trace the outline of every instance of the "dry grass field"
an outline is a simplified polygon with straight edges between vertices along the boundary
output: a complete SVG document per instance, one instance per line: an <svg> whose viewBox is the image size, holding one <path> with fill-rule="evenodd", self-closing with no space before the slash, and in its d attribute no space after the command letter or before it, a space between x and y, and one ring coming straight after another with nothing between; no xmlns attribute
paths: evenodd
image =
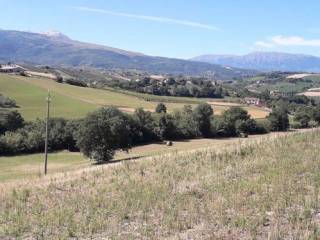
<svg viewBox="0 0 320 240"><path fill-rule="evenodd" d="M320 97L320 92L318 91L308 91L301 94L308 97Z"/></svg>
<svg viewBox="0 0 320 240"><path fill-rule="evenodd" d="M182 141L175 141L173 146L169 147L161 143L155 143L134 147L127 152L119 151L115 154L114 162L136 159L140 159L144 157L164 154L170 152L175 152L186 151L210 147L216 149L225 149L235 144L241 143L265 137L268 135L253 135L246 139L235 138L217 139L194 139ZM6 156L0 157L0 183L24 179L36 179L42 177L43 169L43 154L27 154L29 155L11 156ZM61 151L56 153L49 153L49 163L48 161L49 174L64 173L68 171L94 167L90 161L84 158L82 154L78 152Z"/></svg>
<svg viewBox="0 0 320 240"><path fill-rule="evenodd" d="M252 141L233 143L226 148L210 147L204 149L184 152L175 152L134 161L128 161L91 168L87 171L83 170L12 184L1 184L0 203L0 239L7 239L272 239L320 239L320 204L319 200L320 178L320 145L319 130L309 132L288 134L256 139Z"/></svg>

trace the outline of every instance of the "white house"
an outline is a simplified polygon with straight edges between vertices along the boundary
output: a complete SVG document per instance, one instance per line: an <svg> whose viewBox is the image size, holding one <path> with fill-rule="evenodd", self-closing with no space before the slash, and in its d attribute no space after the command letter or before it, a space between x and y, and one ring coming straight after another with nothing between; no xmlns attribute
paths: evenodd
<svg viewBox="0 0 320 240"><path fill-rule="evenodd" d="M1 65L0 63L0 72L7 73L18 73L26 71L26 69L18 65L13 64L7 65L9 64Z"/></svg>

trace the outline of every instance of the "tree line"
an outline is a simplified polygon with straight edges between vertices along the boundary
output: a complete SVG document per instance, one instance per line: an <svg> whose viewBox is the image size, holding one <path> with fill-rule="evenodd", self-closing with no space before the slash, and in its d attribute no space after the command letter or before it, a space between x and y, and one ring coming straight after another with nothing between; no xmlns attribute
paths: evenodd
<svg viewBox="0 0 320 240"><path fill-rule="evenodd" d="M207 79L197 78L170 77L164 80L154 80L149 77L145 77L141 79L134 81L127 81L111 80L106 83L105 84L113 88L119 88L131 91L156 95L165 96L195 97L198 98L222 98L228 95L228 91L220 86L216 86L215 83Z"/></svg>
<svg viewBox="0 0 320 240"><path fill-rule="evenodd" d="M165 104L159 103L154 112L146 111L141 108L136 109L133 114L128 114L121 111L114 107L110 107L102 108L88 114L85 118L77 120L68 120L61 118L54 118L49 120L49 150L54 151L66 149L70 151L80 151L87 157L95 161L100 162L108 161L113 158L115 151L120 149L125 151L136 145L166 140L170 140L189 139L203 137L211 138L218 137L227 137L240 136L245 137L249 134L262 134L271 131L286 131L289 127L289 118L286 110L279 108L275 108L266 119L257 121L251 118L247 111L239 107L232 107L227 110L220 116L215 115L211 105L203 103L193 108L187 104L183 109L168 113ZM0 111L0 155L11 155L42 152L44 150L45 128L45 123L42 119L31 122L26 122L17 111L8 111Z"/></svg>

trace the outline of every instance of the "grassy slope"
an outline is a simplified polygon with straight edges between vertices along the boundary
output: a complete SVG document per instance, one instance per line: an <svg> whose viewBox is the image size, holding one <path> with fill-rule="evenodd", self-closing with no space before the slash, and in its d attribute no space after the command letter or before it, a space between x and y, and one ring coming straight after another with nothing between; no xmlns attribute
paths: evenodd
<svg viewBox="0 0 320 240"><path fill-rule="evenodd" d="M43 168L44 154L31 154L29 155L24 155L9 157L0 157L0 182L16 179L29 178L27 179L38 177L43 173ZM49 159L48 168L51 173L68 171L69 170L82 167L89 165L88 161L84 159L80 153L73 153L64 151L57 153L49 153Z"/></svg>
<svg viewBox="0 0 320 240"><path fill-rule="evenodd" d="M116 106L121 108L126 111L132 112L136 107L142 107L148 110L153 110L158 102L147 101L137 96L130 95L114 91L88 88L83 88L65 84L60 84L49 79L41 78L28 78L16 76L10 76L1 74L0 77L0 92L16 100L18 104L21 108L19 110L27 120L31 120L38 117L42 119L45 115L45 100L48 87L52 93L52 116L57 117L79 118L100 106ZM190 102L201 102L193 98L177 98L177 102L173 102L175 98L157 97L157 101L164 101L171 112L174 109L181 108L186 104L190 104ZM256 118L261 118L266 116L268 113L260 109L256 109L248 107L249 112ZM228 108L228 106L222 106L214 103L213 107L216 114L219 114Z"/></svg>
<svg viewBox="0 0 320 240"><path fill-rule="evenodd" d="M101 167L96 171L81 172L67 176L48 180L44 183L34 182L26 183L25 187L3 186L0 197L0 237L12 237L25 236L49 239L76 237L122 239L257 239L315 239L320 236L319 192L320 182L320 167L319 130L309 133L299 133L249 144L235 144L230 150L217 152L217 149L210 149L194 152L171 154L134 162L126 162L118 165Z"/></svg>
<svg viewBox="0 0 320 240"><path fill-rule="evenodd" d="M29 83L30 82L23 81L21 77L10 76L6 75L0 75L0 92L6 95L15 100L20 108L18 109L21 113L25 119L30 120L38 118L44 118L46 113L46 104L47 90L50 86L44 83L43 87L39 87ZM53 90L51 94L52 94L52 106L51 110L52 116L57 117L63 117L76 118L83 117L87 113L94 110L97 107L92 104L87 103L76 100L61 94ZM28 81L42 81L39 79L33 79L29 78Z"/></svg>
<svg viewBox="0 0 320 240"><path fill-rule="evenodd" d="M262 135L258 136L251 136L247 139L232 138L224 139L196 139L174 142L173 146L168 148L165 144L156 143L140 146L133 147L128 153L120 151L115 155L115 161L121 160L143 158L141 157L152 156L177 151L182 151L202 148L210 146L216 148L220 148L241 141L248 141L258 138L263 137ZM0 183L15 180L35 178L42 177L43 169L43 154L28 154L30 155L8 156L0 157ZM90 162L83 157L81 153L77 153L65 151L55 153L50 153L48 158L49 166L48 164L49 174L60 172L61 173L72 170L88 167L90 166Z"/></svg>

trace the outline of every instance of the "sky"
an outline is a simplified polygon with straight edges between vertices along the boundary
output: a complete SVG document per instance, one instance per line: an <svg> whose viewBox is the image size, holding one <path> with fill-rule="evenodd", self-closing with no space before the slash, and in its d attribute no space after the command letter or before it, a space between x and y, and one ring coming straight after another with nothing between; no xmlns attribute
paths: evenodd
<svg viewBox="0 0 320 240"><path fill-rule="evenodd" d="M73 39L88 42L100 44L150 55L180 58L189 58L204 54L245 54L255 51L275 51L310 54L320 56L320 0L314 0L104 0L56 0L52 1L28 0L0 0L1 11L0 18L0 29L18 30L38 32L59 31Z"/></svg>

